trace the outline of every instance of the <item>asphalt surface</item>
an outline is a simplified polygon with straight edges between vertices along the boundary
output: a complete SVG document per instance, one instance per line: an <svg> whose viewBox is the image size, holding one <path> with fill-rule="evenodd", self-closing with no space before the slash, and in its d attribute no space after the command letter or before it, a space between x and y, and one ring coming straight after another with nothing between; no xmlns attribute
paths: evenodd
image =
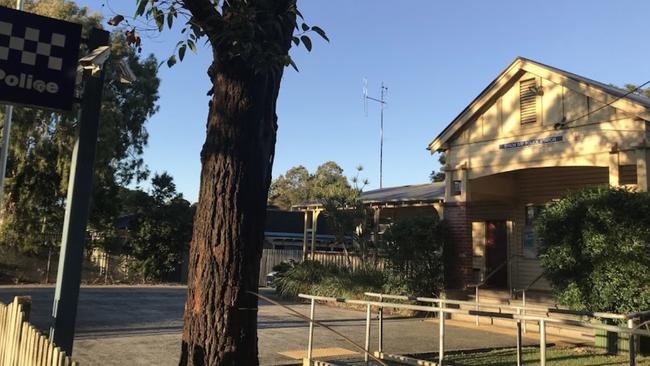
<svg viewBox="0 0 650 366"><path fill-rule="evenodd" d="M185 287L82 287L80 294L73 357L84 365L177 365L180 352L180 339L182 331L182 317L186 292ZM308 324L288 314L286 309L261 301L259 307L258 318L259 356L262 365L296 364L299 360L290 356L297 357L307 348ZM384 334L385 351L399 354L435 352L438 346L438 323L417 318L396 318L385 321ZM512 334L495 333L469 327L448 325L446 329L446 349L453 350L514 346L515 341ZM358 344L364 344L365 312L318 305L315 317L339 332L349 337ZM31 295L33 302L30 322L45 331L50 325L54 289L50 287L0 287L0 301L7 302L17 295ZM356 350L345 339L322 328L315 328L314 348L342 348L349 351ZM307 315L309 311L309 304L290 303L291 308ZM371 340L372 346L377 344L377 325L373 325ZM262 288L261 292L268 296L273 296L272 290ZM527 340L531 345L534 340Z"/></svg>

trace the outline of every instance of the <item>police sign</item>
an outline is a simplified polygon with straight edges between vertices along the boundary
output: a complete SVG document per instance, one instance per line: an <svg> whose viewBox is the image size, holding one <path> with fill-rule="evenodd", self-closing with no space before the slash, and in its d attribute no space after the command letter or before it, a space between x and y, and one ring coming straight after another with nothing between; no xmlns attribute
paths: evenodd
<svg viewBox="0 0 650 366"><path fill-rule="evenodd" d="M0 101L24 105L61 110L72 110L77 64L81 34L81 25L41 16L0 6Z"/></svg>

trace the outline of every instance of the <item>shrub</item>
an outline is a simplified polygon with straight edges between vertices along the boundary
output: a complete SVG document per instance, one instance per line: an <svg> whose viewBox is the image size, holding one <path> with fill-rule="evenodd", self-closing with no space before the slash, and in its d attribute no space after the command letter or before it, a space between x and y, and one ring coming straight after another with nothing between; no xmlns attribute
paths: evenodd
<svg viewBox="0 0 650 366"><path fill-rule="evenodd" d="M324 264L314 261L305 261L288 270L275 281L276 292L286 298L296 298L301 293L324 296L352 298L361 298L364 292L380 292L384 283L384 276L380 271L376 270L361 269L354 271L328 264Z"/></svg>
<svg viewBox="0 0 650 366"><path fill-rule="evenodd" d="M386 255L387 265L390 272L386 286L391 293L402 292L424 296L437 295L444 287L444 261L443 254L448 242L448 236L446 226L435 217L414 217L398 221L386 230L383 237L383 249Z"/></svg>
<svg viewBox="0 0 650 366"><path fill-rule="evenodd" d="M540 256L541 264L559 300L567 305L580 310L623 312L643 310L650 308L650 195L646 193L637 193L618 188L592 188L569 194L544 210L536 221L536 232L540 242Z"/></svg>

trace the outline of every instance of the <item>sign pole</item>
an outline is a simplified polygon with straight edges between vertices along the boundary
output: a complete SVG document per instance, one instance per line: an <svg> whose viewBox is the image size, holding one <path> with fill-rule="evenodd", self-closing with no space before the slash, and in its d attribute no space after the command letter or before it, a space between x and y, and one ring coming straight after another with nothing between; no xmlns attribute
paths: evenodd
<svg viewBox="0 0 650 366"><path fill-rule="evenodd" d="M77 308L81 278L82 261L87 222L89 214L96 145L98 134L99 120L104 73L103 69L97 77L89 75L85 76L85 85L81 105L81 115L77 141L74 147L67 195L65 215L53 309L53 324L50 330L50 341L63 349L68 355L72 354ZM98 29L92 29L87 45L90 50L109 44L109 32Z"/></svg>
<svg viewBox="0 0 650 366"><path fill-rule="evenodd" d="M5 108L4 122L3 126L2 143L0 149L0 213L2 213L4 196L4 181L6 174L6 168L10 138L11 123L12 123L13 106L7 105ZM17 0L16 5L16 10L23 10L23 0Z"/></svg>

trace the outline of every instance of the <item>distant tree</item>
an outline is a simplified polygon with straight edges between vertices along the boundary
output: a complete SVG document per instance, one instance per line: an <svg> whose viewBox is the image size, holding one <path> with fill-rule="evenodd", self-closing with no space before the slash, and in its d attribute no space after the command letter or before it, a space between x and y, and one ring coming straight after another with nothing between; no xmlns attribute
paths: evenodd
<svg viewBox="0 0 650 366"><path fill-rule="evenodd" d="M445 176L444 167L446 163L446 157L444 152L440 153L439 154L438 161L440 165L440 170L438 171L432 171L429 176L430 182L442 182L445 180Z"/></svg>
<svg viewBox="0 0 650 366"><path fill-rule="evenodd" d="M131 198L136 200L138 212L134 215L135 217L129 240L131 254L139 260L143 280L168 280L170 276L179 270L185 253L189 251L192 230L193 210L188 201L182 198L182 194L177 193L172 177L166 173L154 175L152 179L152 187L149 194L143 192L132 194Z"/></svg>
<svg viewBox="0 0 650 366"><path fill-rule="evenodd" d="M336 178L336 174L323 174L324 171L332 172L332 169L325 169L321 171L321 178L332 183L324 186L316 195L318 201L322 203L326 220L334 235L336 244L342 247L346 255L347 261L351 262L350 253L352 249L360 257L362 265L366 266L371 264L371 259L376 259L376 248L372 236L375 223L373 219L373 212L361 199L361 194L368 182L367 180L360 181L359 176L363 169L359 165L356 175L350 179L352 186L346 181L344 185ZM330 164L328 168L334 168Z"/></svg>
<svg viewBox="0 0 650 366"><path fill-rule="evenodd" d="M388 268L397 279L397 283L405 284L405 290L412 294L427 296L437 296L444 287L444 252L449 243L448 231L444 223L435 216L417 217L399 220L388 228L383 235L382 247L388 263Z"/></svg>
<svg viewBox="0 0 650 366"><path fill-rule="evenodd" d="M36 109L19 107L14 109L5 193L3 212L0 222L0 244L15 246L22 250L37 253L59 245L72 152L78 120L78 110L68 113L57 113ZM141 57L127 44L123 32L112 33L111 58L106 64L106 81L103 94L95 169L89 230L102 233L94 243L109 251L115 246L113 223L121 210L118 196L121 187L145 178L148 172L142 160L142 153L148 138L145 122L157 111L158 88L157 61L153 56ZM27 11L83 24L83 35L87 37L90 27L101 27L101 17L96 14L89 14L86 8L80 8L73 1L51 0L27 0L24 7ZM125 59L137 77L136 81L130 85L120 84L113 60ZM1 6L15 7L15 0L0 0Z"/></svg>
<svg viewBox="0 0 650 366"><path fill-rule="evenodd" d="M272 204L284 209L290 209L292 205L303 203L310 201L313 197L311 190L311 177L307 169L301 165L290 169L284 174L280 176L272 182L269 192L269 202Z"/></svg>
<svg viewBox="0 0 650 366"><path fill-rule="evenodd" d="M630 92L634 91L634 94L636 94L644 96L650 98L650 88L638 88L638 86L634 84L624 84L626 85L622 88Z"/></svg>
<svg viewBox="0 0 650 366"><path fill-rule="evenodd" d="M323 197L336 194L341 191L349 190L352 188L347 177L343 174L343 170L336 162L328 161L318 166L314 174L310 174L308 170L302 166L293 167L272 182L269 193L269 204L275 205L284 209L290 209L292 205L302 204L309 202L313 202Z"/></svg>
<svg viewBox="0 0 650 366"><path fill-rule="evenodd" d="M598 187L569 194L545 209L535 221L536 234L540 242L539 257L546 276L550 281L560 302L578 310L614 312L626 313L650 308L650 194L633 192L620 188L606 188Z"/></svg>

